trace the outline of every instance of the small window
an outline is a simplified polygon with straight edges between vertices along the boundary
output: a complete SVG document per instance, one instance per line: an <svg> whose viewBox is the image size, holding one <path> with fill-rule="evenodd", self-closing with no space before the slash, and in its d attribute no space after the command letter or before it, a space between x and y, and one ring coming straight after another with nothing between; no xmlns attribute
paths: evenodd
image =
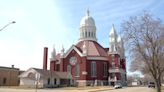
<svg viewBox="0 0 164 92"><path fill-rule="evenodd" d="M55 77L54 79L54 85L56 85L56 81L57 81Z"/></svg>
<svg viewBox="0 0 164 92"><path fill-rule="evenodd" d="M3 79L3 84L5 85L6 84L6 80L8 79L4 78Z"/></svg>

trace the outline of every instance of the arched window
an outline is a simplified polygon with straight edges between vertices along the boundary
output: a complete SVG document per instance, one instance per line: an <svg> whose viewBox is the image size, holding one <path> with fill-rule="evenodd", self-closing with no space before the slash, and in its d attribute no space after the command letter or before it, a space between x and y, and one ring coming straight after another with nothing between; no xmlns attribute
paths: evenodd
<svg viewBox="0 0 164 92"><path fill-rule="evenodd" d="M57 83L56 81L57 81L55 77L54 80L54 85L58 84Z"/></svg>
<svg viewBox="0 0 164 92"><path fill-rule="evenodd" d="M121 65L121 60L119 56L118 58L118 65L119 69Z"/></svg>
<svg viewBox="0 0 164 92"><path fill-rule="evenodd" d="M84 33L83 31L82 37L84 37Z"/></svg>
<svg viewBox="0 0 164 92"><path fill-rule="evenodd" d="M97 65L96 67L96 63L97 62L93 61L91 63L91 75L92 77L96 77L97 73L97 67L96 69Z"/></svg>
<svg viewBox="0 0 164 92"><path fill-rule="evenodd" d="M88 37L90 37L90 32L89 32L88 36L89 35Z"/></svg>
<svg viewBox="0 0 164 92"><path fill-rule="evenodd" d="M95 33L93 33L93 37L95 37Z"/></svg>
<svg viewBox="0 0 164 92"><path fill-rule="evenodd" d="M3 79L3 85L7 84L6 83L6 80L8 79L4 78Z"/></svg>
<svg viewBox="0 0 164 92"><path fill-rule="evenodd" d="M111 77L112 79L115 78L115 73L112 73Z"/></svg>
<svg viewBox="0 0 164 92"><path fill-rule="evenodd" d="M93 31L91 34L92 37L95 37L93 35Z"/></svg>
<svg viewBox="0 0 164 92"><path fill-rule="evenodd" d="M112 62L112 69L115 69L115 62Z"/></svg>
<svg viewBox="0 0 164 92"><path fill-rule="evenodd" d="M79 64L76 64L75 69L75 76L79 76L80 73Z"/></svg>
<svg viewBox="0 0 164 92"><path fill-rule="evenodd" d="M87 32L85 32L85 37L87 37Z"/></svg>
<svg viewBox="0 0 164 92"><path fill-rule="evenodd" d="M82 31L80 31L80 39L82 36Z"/></svg>
<svg viewBox="0 0 164 92"><path fill-rule="evenodd" d="M31 72L28 74L29 79L30 78L35 78L35 74Z"/></svg>
<svg viewBox="0 0 164 92"><path fill-rule="evenodd" d="M67 72L71 72L71 66L69 65L67 65Z"/></svg>

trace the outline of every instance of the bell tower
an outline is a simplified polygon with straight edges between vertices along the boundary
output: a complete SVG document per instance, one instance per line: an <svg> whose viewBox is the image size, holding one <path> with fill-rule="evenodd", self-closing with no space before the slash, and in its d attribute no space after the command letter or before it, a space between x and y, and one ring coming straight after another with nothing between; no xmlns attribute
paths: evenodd
<svg viewBox="0 0 164 92"><path fill-rule="evenodd" d="M118 48L117 45L118 47L117 40L118 36L115 29L114 25L113 23L112 28L109 34L109 43L110 45L109 49L109 53L116 52Z"/></svg>

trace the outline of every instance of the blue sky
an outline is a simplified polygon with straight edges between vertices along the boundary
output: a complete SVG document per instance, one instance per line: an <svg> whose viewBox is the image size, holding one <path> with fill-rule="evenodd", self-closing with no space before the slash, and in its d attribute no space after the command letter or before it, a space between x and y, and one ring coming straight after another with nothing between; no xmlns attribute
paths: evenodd
<svg viewBox="0 0 164 92"><path fill-rule="evenodd" d="M10 67L13 63L17 67L21 69L25 70L31 67L35 67L42 68L43 50L45 46L49 47L49 57L51 56L50 53L54 44L57 51L59 53L63 45L66 50L73 44L77 42L79 37L79 27L81 18L86 14L87 7L90 11L90 15L95 19L97 30L97 37L98 41L102 46L107 47L109 46L109 38L108 34L111 29L112 24L115 24L116 30L121 33L121 24L123 20L127 20L130 16L142 14L144 9L150 12L156 17L160 17L164 22L164 0L0 0L0 28L1 28L8 23L14 20L16 23L9 26L0 32L0 62L1 62L0 66L6 66Z"/></svg>

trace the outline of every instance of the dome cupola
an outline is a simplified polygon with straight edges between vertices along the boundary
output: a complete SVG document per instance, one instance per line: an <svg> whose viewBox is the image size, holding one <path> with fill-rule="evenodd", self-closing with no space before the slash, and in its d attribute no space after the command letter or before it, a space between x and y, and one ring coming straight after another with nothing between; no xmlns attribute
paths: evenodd
<svg viewBox="0 0 164 92"><path fill-rule="evenodd" d="M93 18L91 17L89 13L90 13L88 9L87 12L86 16L85 16L81 19L80 26L95 26L95 22Z"/></svg>
<svg viewBox="0 0 164 92"><path fill-rule="evenodd" d="M90 16L90 13L88 9L87 12L85 16L81 19L80 26L80 40L79 38L80 41L87 40L97 41L96 36L96 28L94 19Z"/></svg>

